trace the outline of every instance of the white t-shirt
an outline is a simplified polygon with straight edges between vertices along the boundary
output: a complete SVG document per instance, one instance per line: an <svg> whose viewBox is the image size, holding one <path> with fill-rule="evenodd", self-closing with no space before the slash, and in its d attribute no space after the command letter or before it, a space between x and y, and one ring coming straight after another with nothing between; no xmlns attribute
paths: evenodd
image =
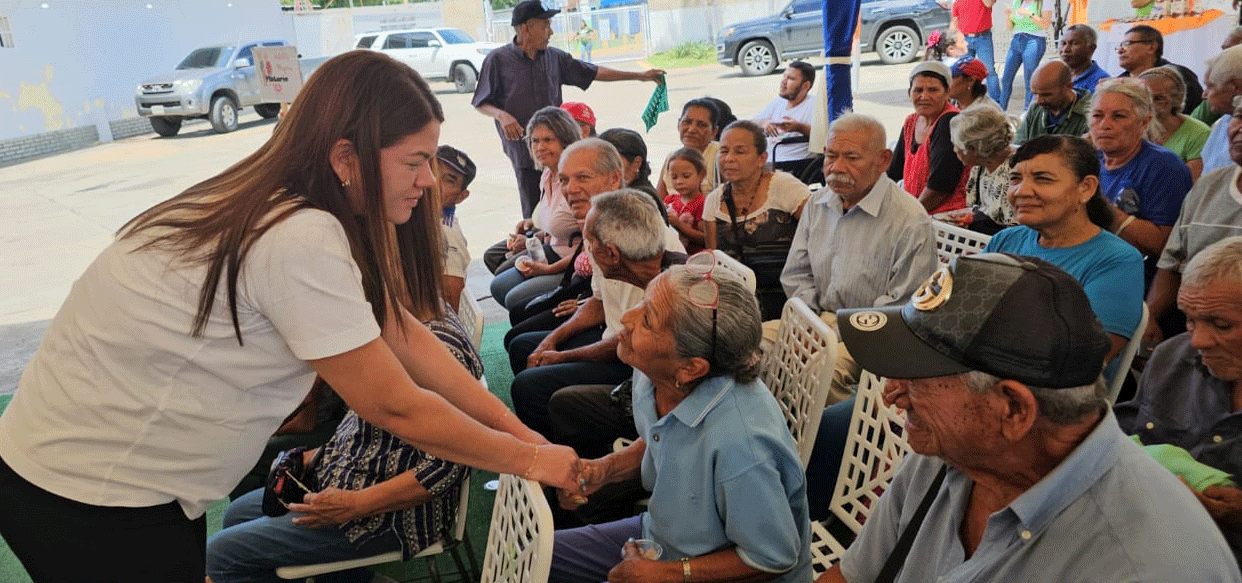
<svg viewBox="0 0 1242 583"><path fill-rule="evenodd" d="M587 255L591 263L592 271L592 288L593 296L600 299L603 304L605 316L605 328L601 339L609 339L621 331L621 317L625 312L639 304L644 296L645 290L619 280L606 278L587 249ZM670 226L665 226L665 252L685 253L685 248L680 239L679 233Z"/></svg>
<svg viewBox="0 0 1242 583"><path fill-rule="evenodd" d="M50 493L88 504L119 507L147 507L177 501L189 519L202 515L208 505L226 495L256 462L273 431L307 394L315 374L305 361L341 354L378 338L380 331L363 291L360 272L351 256L343 228L332 215L318 210L299 210L258 238L243 264L238 283L238 316L244 346L236 341L223 280L210 317L200 337L190 336L205 266L175 263L173 254L158 250L135 251L142 238L119 239L106 248L76 281L22 377L17 392L0 420L0 456L22 477Z"/></svg>
<svg viewBox="0 0 1242 583"><path fill-rule="evenodd" d="M451 225L440 223L445 245L443 270L445 275L465 279L469 263L471 259L466 238L459 221L455 215L451 220Z"/></svg>
<svg viewBox="0 0 1242 583"><path fill-rule="evenodd" d="M788 100L779 97L775 99L752 120L761 126L769 122L778 122L787 117L808 125L812 125L814 113L814 100L809 93L798 105L790 108ZM780 162L812 158L808 148L809 142L799 142L780 146L776 149L773 162ZM773 145L786 137L803 135L798 132L790 132L775 136L768 136L768 153L772 153Z"/></svg>

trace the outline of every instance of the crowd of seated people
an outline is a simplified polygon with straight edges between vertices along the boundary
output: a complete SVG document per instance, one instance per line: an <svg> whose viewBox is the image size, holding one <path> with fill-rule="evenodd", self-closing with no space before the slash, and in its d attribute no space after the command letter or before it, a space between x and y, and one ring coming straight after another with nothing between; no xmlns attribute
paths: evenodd
<svg viewBox="0 0 1242 583"><path fill-rule="evenodd" d="M810 131L805 123L738 120L719 98L695 98L682 105L677 125L680 148L652 153L640 133L627 127L597 130L595 112L584 102L539 109L525 128L525 142L542 171L541 198L532 215L485 253L493 298L508 312L511 326L503 343L515 376L509 388L517 421L497 422L535 442L533 471L547 441L574 449L577 488L568 479L543 479L559 511L551 580L811 581L810 521L825 519L863 369L888 377L884 401L906 411L911 454L843 561L819 580L870 582L888 561L906 565L892 581L920 581L950 575L998 580L1166 580L1170 573L1194 573L1194 580L1242 582L1234 553L1242 553L1242 457L1237 417L1242 409L1242 99L1242 46L1226 49L1211 61L1203 90L1193 70L1166 62L1159 30L1136 25L1120 50L1124 72L1110 78L1094 61L1095 31L1076 24L1061 41L1061 58L1039 64L1025 59L1029 107L1020 118L1007 116L987 89L985 63L957 53L967 38L955 31L941 33L907 78L911 112L891 137L874 115L846 111L827 127L820 189L774 165L773 134ZM217 583L272 580L277 566L362 557L396 550L409 557L446 534L467 469L418 448L350 410L324 444L296 454L309 466L304 495L281 516L264 515L262 488L238 495L206 549L207 574ZM384 327L386 336L431 335L477 379L481 361L456 316L469 258L456 207L466 199L477 169L465 151L446 146L434 149L436 181L395 234L407 289L392 293L411 328ZM830 395L808 465L804 468L779 406L757 374L788 298L801 300L840 336ZM935 230L951 223L992 235L981 254L943 264L937 257ZM780 82L801 104L813 79L802 63ZM1103 379L1133 374L1138 392L1109 403ZM1131 363L1117 358L1138 334L1154 349ZM748 290L722 255L753 271L756 289ZM657 561L632 542L653 539L664 549ZM367 580L357 569L322 577L326 581ZM895 543L909 528L921 533L905 552ZM1014 0L1035 26L1044 14ZM1214 138L1228 161L1213 167ZM1145 304L1152 317L1147 330L1138 330ZM1166 503L1151 515L1143 507L1156 499Z"/></svg>
<svg viewBox="0 0 1242 583"><path fill-rule="evenodd" d="M954 54L960 33L945 31L909 76L910 113L893 143L885 141L882 122L861 113L847 113L830 125L823 167L824 188L816 190L774 167L767 127L749 122L719 123L719 105L702 98L683 105L678 126L682 147L666 154L655 189L667 208L668 222L696 263L709 261L693 252L719 250L752 269L763 348L772 340L785 298L799 297L834 328L842 311L903 305L926 291L915 289L938 268L933 226L940 220L993 235L986 252L1036 258L1069 275L1087 300L1078 318L1099 321L1101 377L1168 375L1168 370L1141 372L1141 365L1161 367L1175 359L1121 361L1117 356L1140 333L1154 341L1178 333L1155 324L1137 331L1145 304L1156 320L1176 319L1182 272L1205 247L1229 235L1242 235L1242 146L1242 122L1232 122L1233 98L1242 93L1242 50L1226 50L1211 61L1199 111L1226 115L1212 126L1187 113L1198 97L1186 69L1164 61L1159 32L1138 27L1122 51L1126 75L1110 75L1094 61L1097 35L1085 24L1068 28L1057 59L1021 63L1028 71L1029 107L1021 116L1006 115L987 91L988 68L974 57ZM536 388L537 407L519 415L553 439L599 459L588 494L560 492L560 505L585 511L596 486L610 497L608 482L639 484L658 498L671 470L668 453L653 457L651 440L670 415L686 425L679 400L694 401L697 374L669 377L674 393L663 399L652 379L678 369L650 369L629 344L672 333L677 349L668 366L705 366L697 344L683 350L674 290L647 277L621 283L647 292L641 301L636 290L618 313L646 314L617 320L615 347L646 388L620 394L611 383L560 382ZM687 558L715 566L716 554L680 543L653 497L648 513L616 523L617 512L575 512L572 518L605 525L558 533L554 580L572 580L576 572L595 578L681 573ZM841 343L832 391L805 477L809 519L824 519L852 412L859 365ZM1230 541L1242 530L1242 500L1224 485L1192 492ZM648 565L627 550L621 561L614 548L639 535L666 541L663 565ZM1139 398L1159 416L1165 408L1188 405L1161 401L1160 385L1141 379ZM1225 168L1207 169L1210 133L1234 159ZM805 580L792 557L784 554L778 580ZM597 310L578 298L558 305L557 324L583 308ZM1200 314L1207 309L1196 304L1196 327L1212 327L1222 337L1227 323ZM688 286L721 289L724 283L690 269ZM638 445L611 453L608 438L638 436ZM543 366L520 345L515 370ZM763 563L746 560L744 539L729 539L745 566L762 569ZM1214 350L1213 362L1242 359L1227 346ZM1209 354L1188 339L1180 355ZM1232 383L1232 368L1220 363L1215 377ZM1222 580L1235 580L1234 565L1217 566ZM1141 425L1124 416L1123 430L1136 432ZM654 418L638 410L654 397ZM724 305L699 302L689 294L689 308ZM1115 424L1110 415L1100 415L1099 424ZM1222 416L1235 410L1226 399Z"/></svg>

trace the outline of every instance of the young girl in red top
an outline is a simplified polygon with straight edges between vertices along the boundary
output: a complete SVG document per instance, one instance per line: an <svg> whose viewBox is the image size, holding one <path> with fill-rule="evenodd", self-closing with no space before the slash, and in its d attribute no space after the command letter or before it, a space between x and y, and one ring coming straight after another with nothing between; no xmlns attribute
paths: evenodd
<svg viewBox="0 0 1242 583"><path fill-rule="evenodd" d="M706 174L706 165L701 152L691 148L681 148L670 155L669 170L676 192L669 194L664 201L668 209L669 223L680 233L682 241L690 255L704 249L704 236L701 224L704 207L704 194L701 190L701 183Z"/></svg>

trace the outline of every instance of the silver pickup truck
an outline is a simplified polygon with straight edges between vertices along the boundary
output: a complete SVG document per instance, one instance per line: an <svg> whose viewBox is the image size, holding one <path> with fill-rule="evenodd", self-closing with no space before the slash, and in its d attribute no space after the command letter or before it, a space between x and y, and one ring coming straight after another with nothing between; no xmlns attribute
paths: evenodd
<svg viewBox="0 0 1242 583"><path fill-rule="evenodd" d="M261 103L259 93L259 85L253 61L252 50L257 47L284 46L286 42L279 40L267 40L233 45L225 44L200 48L193 51L171 72L153 77L141 83L136 89L135 102L139 115L149 118L154 131L161 136L174 136L179 132L183 119L208 118L216 133L224 133L236 130L238 123L238 110L252 106L261 117L270 118L278 115L281 106L276 103ZM328 58L299 59L304 80Z"/></svg>

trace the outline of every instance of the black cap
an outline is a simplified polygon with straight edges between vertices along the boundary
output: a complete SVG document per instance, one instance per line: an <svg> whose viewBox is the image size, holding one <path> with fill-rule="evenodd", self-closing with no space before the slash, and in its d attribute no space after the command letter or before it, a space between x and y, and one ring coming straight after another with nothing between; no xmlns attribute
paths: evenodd
<svg viewBox="0 0 1242 583"><path fill-rule="evenodd" d="M542 19L548 19L561 12L559 9L545 9L539 0L524 0L515 6L512 13L511 22L511 26L517 26L535 18Z"/></svg>
<svg viewBox="0 0 1242 583"><path fill-rule="evenodd" d="M884 377L906 379L935 377L977 371L1043 388L1067 388L1090 385L1099 378L1111 343L1077 279L1050 263L1036 258L993 253L959 257L928 279L905 306L840 310L836 313L842 339L854 360L864 369Z"/></svg>
<svg viewBox="0 0 1242 583"><path fill-rule="evenodd" d="M476 176L477 172L476 166L466 154L451 146L445 145L440 145L437 150L436 155L437 159L442 163L462 174L464 178L463 183L463 187L468 186Z"/></svg>

